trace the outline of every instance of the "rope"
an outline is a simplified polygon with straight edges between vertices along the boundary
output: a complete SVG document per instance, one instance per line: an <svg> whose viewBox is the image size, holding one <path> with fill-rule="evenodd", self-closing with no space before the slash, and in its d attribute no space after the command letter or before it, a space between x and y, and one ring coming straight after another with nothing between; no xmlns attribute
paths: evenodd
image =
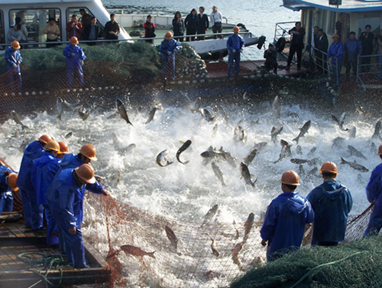
<svg viewBox="0 0 382 289"><path fill-rule="evenodd" d="M29 264L32 268L34 273L38 274L42 279L31 285L29 288L32 288L40 283L45 280L46 284L55 287L53 283L48 280L48 275L53 266L60 271L60 279L59 283L57 287L61 286L63 276L63 272L61 268L56 268L59 266L66 266L70 265L64 260L62 256L58 255L47 255L43 253L37 252L26 252L18 255L17 258L22 261ZM39 255L42 257L36 258L29 255ZM45 274L40 271L45 271Z"/></svg>
<svg viewBox="0 0 382 289"><path fill-rule="evenodd" d="M331 265L341 262L353 256L360 254L362 252L357 252L353 254L341 259L334 261L322 264L319 265L315 267L310 270L301 278L292 286L289 288L294 288L298 285L307 277L315 270L319 268L324 266Z"/></svg>

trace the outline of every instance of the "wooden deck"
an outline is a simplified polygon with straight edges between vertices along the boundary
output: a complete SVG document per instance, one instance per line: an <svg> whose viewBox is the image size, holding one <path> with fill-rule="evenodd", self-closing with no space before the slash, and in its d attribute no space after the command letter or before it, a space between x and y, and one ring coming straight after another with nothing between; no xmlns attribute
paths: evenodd
<svg viewBox="0 0 382 289"><path fill-rule="evenodd" d="M28 287L37 284L33 287L52 287L39 274L45 275L46 271L43 266L37 266L21 260L18 256L23 253L30 252L29 256L35 261L44 256L50 256L59 257L60 253L57 246L45 246L46 238L45 233L35 233L25 227L22 221L0 224L0 287ZM75 269L71 266L65 265L54 267L48 272L47 278L51 283L55 285L65 286L87 284L101 284L107 282L110 277L110 270L106 269L107 264L100 254L84 240L86 261L90 268L79 269Z"/></svg>

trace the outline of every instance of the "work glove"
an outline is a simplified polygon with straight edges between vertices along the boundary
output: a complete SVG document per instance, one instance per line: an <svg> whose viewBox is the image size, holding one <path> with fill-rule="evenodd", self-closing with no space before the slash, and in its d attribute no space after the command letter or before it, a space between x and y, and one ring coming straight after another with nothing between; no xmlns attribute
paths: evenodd
<svg viewBox="0 0 382 289"><path fill-rule="evenodd" d="M170 55L173 53L171 51L167 51L167 54Z"/></svg>
<svg viewBox="0 0 382 289"><path fill-rule="evenodd" d="M71 53L71 56L74 57L75 55L75 53Z"/></svg>
<svg viewBox="0 0 382 289"><path fill-rule="evenodd" d="M236 53L236 50L234 49L233 48L232 53Z"/></svg>

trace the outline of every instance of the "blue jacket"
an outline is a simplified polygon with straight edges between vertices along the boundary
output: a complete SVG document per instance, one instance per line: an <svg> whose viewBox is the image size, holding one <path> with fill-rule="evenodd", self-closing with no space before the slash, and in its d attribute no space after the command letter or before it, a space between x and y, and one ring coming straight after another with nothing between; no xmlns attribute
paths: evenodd
<svg viewBox="0 0 382 289"><path fill-rule="evenodd" d="M344 240L348 216L348 215L352 208L353 200L350 191L344 186L335 180L326 180L325 182L311 191L307 198L311 204L315 214L315 219L313 227L313 233L312 244L319 241L330 242L339 242Z"/></svg>
<svg viewBox="0 0 382 289"><path fill-rule="evenodd" d="M16 72L20 72L20 65L17 65L17 63L19 60L21 64L22 62L22 58L19 50L17 50L13 51L12 47L10 46L6 49L5 54L5 59L7 66L7 70L12 70ZM14 64L16 64L16 68L14 65Z"/></svg>
<svg viewBox="0 0 382 289"><path fill-rule="evenodd" d="M330 46L328 51L327 58L333 57L331 61L333 63L331 64L336 64L337 61L338 59L338 65L342 64L344 51L343 45L341 41L337 41L337 43L333 42ZM337 57L337 60L336 59L333 58L334 57Z"/></svg>
<svg viewBox="0 0 382 289"><path fill-rule="evenodd" d="M345 52L345 61L348 62L352 62L352 61L357 59L357 55L361 55L362 53L362 47L360 43L357 39L351 40L348 38L345 43L345 48L344 46Z"/></svg>
<svg viewBox="0 0 382 289"><path fill-rule="evenodd" d="M24 152L24 153L20 167L19 173L16 185L21 189L28 190L33 189L33 185L31 181L31 173L33 165L33 160L37 159L37 158L41 157L44 152L43 147L37 140L30 143L25 147Z"/></svg>
<svg viewBox="0 0 382 289"><path fill-rule="evenodd" d="M295 250L300 247L303 237L305 226L305 224L313 222L314 218L314 213L310 204L307 200L298 196L298 193L283 193L274 199L268 207L260 233L263 240L268 240L267 257L269 261L273 259L273 257L284 254L291 250Z"/></svg>
<svg viewBox="0 0 382 289"><path fill-rule="evenodd" d="M82 48L76 45L74 47L71 43L64 48L63 53L63 54L66 58L66 68L77 69L82 68L82 66L81 62L87 58L83 52ZM75 56L70 55L74 52Z"/></svg>
<svg viewBox="0 0 382 289"><path fill-rule="evenodd" d="M170 41L169 41L165 39L162 42L160 48L160 52L165 55L167 55L169 51L170 52L173 54L176 52L174 51L179 51L179 47L181 46L178 41L177 41L172 38L171 39Z"/></svg>
<svg viewBox="0 0 382 289"><path fill-rule="evenodd" d="M16 172L11 170L11 169L6 166L0 166L0 194L10 192L13 190L8 186L8 177L5 173L7 172L12 173L16 173Z"/></svg>
<svg viewBox="0 0 382 289"><path fill-rule="evenodd" d="M244 48L245 42L243 38L239 35L232 34L228 39L227 42L227 47L230 52L232 52L233 50L237 50L235 51L238 52Z"/></svg>
<svg viewBox="0 0 382 289"><path fill-rule="evenodd" d="M60 167L58 163L59 159L55 158L54 155L48 152L44 152L44 154L40 158L33 160L33 166L31 174L32 179L32 183L36 192L37 196L37 200L39 205L48 205L47 195L47 191Z"/></svg>
<svg viewBox="0 0 382 289"><path fill-rule="evenodd" d="M374 203L372 202L378 203L382 205L382 193L381 195L382 189L382 164L379 164L372 172L368 183L366 187L366 192L367 198L370 203Z"/></svg>

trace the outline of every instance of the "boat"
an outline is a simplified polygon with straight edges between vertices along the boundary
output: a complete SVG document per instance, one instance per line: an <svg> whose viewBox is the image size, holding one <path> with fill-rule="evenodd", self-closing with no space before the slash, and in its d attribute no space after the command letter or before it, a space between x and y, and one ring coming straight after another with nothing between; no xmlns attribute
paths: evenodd
<svg viewBox="0 0 382 289"><path fill-rule="evenodd" d="M6 36L8 32L16 24L16 17L20 17L23 25L28 29L27 42L21 45L26 48L46 48L46 35L43 31L48 22L49 18L53 18L61 30L61 34L57 43L69 43L68 34L65 28L66 23L70 21L73 14L77 15L80 22L81 20L80 9L84 9L86 13L97 18L97 23L103 31L106 23L110 20L110 11L116 14L116 18L121 28L117 41L121 42L126 41L137 41L144 40L142 37L142 27L138 26L146 20L146 15L140 14L125 14L122 9L119 13L115 13L114 9L107 10L100 0L18 0L16 4L13 0L2 0L0 6L0 49L4 50L7 46ZM214 39L212 33L207 33L205 41L197 41L183 42L190 45L202 58L208 58L214 55L223 56L227 54L226 39ZM157 15L153 15L153 21L157 26L158 36L154 40L154 45L159 45L162 40L165 33L173 27L171 26L173 15L160 15L157 11ZM241 34L245 40L247 46L258 44L259 42L264 43L265 37L256 37L241 24L242 28ZM221 35L226 36L232 34L232 28L236 25L225 23ZM137 37L132 37L125 31L134 29L133 34ZM95 42L104 42L102 37Z"/></svg>

